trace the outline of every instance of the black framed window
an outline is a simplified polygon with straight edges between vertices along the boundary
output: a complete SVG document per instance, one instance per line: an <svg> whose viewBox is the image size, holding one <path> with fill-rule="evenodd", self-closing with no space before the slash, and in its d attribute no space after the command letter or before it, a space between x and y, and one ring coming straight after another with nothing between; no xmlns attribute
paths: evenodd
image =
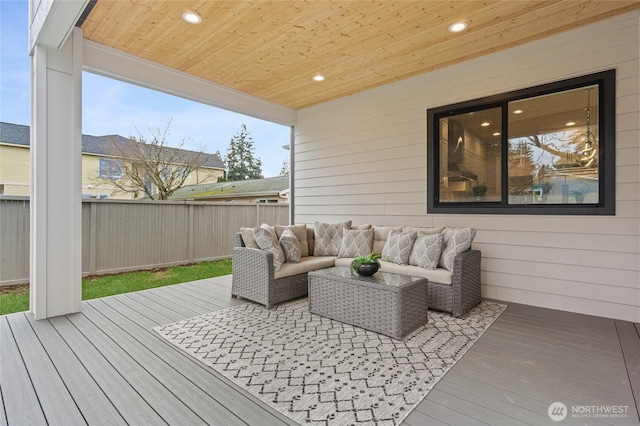
<svg viewBox="0 0 640 426"><path fill-rule="evenodd" d="M428 128L427 136L428 168L428 213L562 214L583 215L615 215L615 70L598 73L461 103L427 110Z"/></svg>

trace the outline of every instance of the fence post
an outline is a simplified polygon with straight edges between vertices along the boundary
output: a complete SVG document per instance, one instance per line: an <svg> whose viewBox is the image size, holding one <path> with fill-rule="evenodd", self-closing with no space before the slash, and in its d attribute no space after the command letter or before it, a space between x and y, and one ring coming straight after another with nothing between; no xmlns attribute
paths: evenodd
<svg viewBox="0 0 640 426"><path fill-rule="evenodd" d="M195 208L194 204L189 204L188 216L187 231L188 260L190 262L194 262L194 250L195 252L194 245L195 244L194 237L194 208Z"/></svg>
<svg viewBox="0 0 640 426"><path fill-rule="evenodd" d="M88 249L89 251L89 274L92 275L96 274L97 268L96 261L97 255L97 202L90 202L90 214L89 245Z"/></svg>

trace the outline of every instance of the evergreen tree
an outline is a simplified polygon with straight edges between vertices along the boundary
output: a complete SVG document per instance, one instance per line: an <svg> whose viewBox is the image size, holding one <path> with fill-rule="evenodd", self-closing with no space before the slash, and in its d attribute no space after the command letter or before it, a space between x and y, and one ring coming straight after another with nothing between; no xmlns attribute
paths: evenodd
<svg viewBox="0 0 640 426"><path fill-rule="evenodd" d="M254 142L246 128L246 124L243 123L239 132L232 137L226 156L226 163L228 171L227 176L228 181L259 179L263 178L262 173L262 161L255 156Z"/></svg>
<svg viewBox="0 0 640 426"><path fill-rule="evenodd" d="M283 161L283 163L279 176L289 176L289 168L288 163L287 161Z"/></svg>

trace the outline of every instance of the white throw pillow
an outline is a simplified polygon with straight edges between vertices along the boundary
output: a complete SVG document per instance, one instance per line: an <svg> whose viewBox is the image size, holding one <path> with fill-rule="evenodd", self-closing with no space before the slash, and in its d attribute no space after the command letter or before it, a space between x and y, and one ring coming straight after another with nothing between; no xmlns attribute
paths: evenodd
<svg viewBox="0 0 640 426"><path fill-rule="evenodd" d="M400 231L391 230L388 236L382 252L382 257L383 259L394 263L403 265L408 264L410 255L414 242L417 237L417 233L404 233Z"/></svg>
<svg viewBox="0 0 640 426"><path fill-rule="evenodd" d="M294 233L291 229L284 229L279 241L284 253L286 263L299 263L301 256L301 245L298 239Z"/></svg>
<svg viewBox="0 0 640 426"><path fill-rule="evenodd" d="M286 260L284 253L278 241L275 231L267 224L264 224L259 227L254 228L254 237L258 245L262 250L273 254L273 265L275 271L279 271Z"/></svg>
<svg viewBox="0 0 640 426"><path fill-rule="evenodd" d="M412 249L409 260L410 265L418 266L425 269L432 270L437 269L438 263L441 255L444 238L442 233L430 235L418 234Z"/></svg>
<svg viewBox="0 0 640 426"><path fill-rule="evenodd" d="M439 263L440 266L450 271L453 271L455 257L459 254L469 249L476 235L476 230L473 228L451 228L447 227L443 232L444 240L443 248Z"/></svg>
<svg viewBox="0 0 640 426"><path fill-rule="evenodd" d="M354 258L360 256L366 256L371 253L372 249L374 232L371 228L368 230L344 230L341 247L340 245L338 256L342 258Z"/></svg>

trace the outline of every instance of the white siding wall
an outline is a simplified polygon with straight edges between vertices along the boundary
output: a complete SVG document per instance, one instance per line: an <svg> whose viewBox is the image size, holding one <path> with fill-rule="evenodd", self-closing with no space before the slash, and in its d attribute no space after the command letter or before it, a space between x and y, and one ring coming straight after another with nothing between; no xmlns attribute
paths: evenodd
<svg viewBox="0 0 640 426"><path fill-rule="evenodd" d="M295 221L299 223L352 219L354 223L403 224L422 226L471 226L479 230L473 246L483 252L482 272L483 296L503 300L640 322L640 129L639 12L634 12L542 40L299 111L295 135ZM617 199L615 216L601 217L426 214L426 109L577 76L612 68L617 69L616 132L617 163L616 178Z"/></svg>

